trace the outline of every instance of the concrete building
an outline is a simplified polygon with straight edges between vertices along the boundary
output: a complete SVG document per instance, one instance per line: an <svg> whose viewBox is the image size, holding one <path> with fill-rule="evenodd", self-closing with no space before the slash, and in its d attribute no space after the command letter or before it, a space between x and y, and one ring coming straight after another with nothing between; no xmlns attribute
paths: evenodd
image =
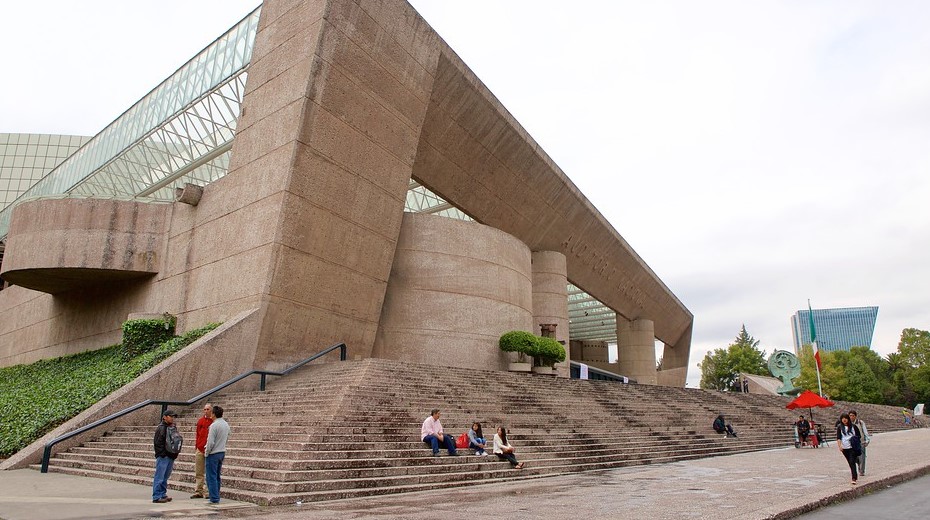
<svg viewBox="0 0 930 520"><path fill-rule="evenodd" d="M209 371L187 366L184 387L199 388L250 368L276 368L295 362L333 343L346 342L351 358L375 357L500 370L510 359L496 347L499 335L514 328L540 333L540 324L555 324L557 340L594 342L617 341L622 373L642 383L684 386L694 317L453 51L404 0L269 0L203 51L25 193L18 204L0 211L0 234L6 235L7 251L0 273L12 286L0 292L0 366L98 348L119 341L120 325L131 312L176 314L179 331L222 320L237 339L212 345ZM662 371L656 371L655 340L664 342Z"/></svg>
<svg viewBox="0 0 930 520"><path fill-rule="evenodd" d="M878 310L877 306L865 307L822 309L814 309L813 313L818 349L824 351L848 350L852 347L859 346L871 347ZM798 310L791 318L792 335L795 353L799 352L802 345L811 343L810 322L810 310Z"/></svg>

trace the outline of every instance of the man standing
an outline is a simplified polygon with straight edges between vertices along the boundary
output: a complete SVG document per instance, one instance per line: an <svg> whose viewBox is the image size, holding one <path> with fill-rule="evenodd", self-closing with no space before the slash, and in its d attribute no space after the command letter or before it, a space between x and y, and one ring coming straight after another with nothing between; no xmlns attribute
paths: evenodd
<svg viewBox="0 0 930 520"><path fill-rule="evenodd" d="M196 425L195 456L195 493L191 495L190 499L204 498L205 472L205 448L210 425L213 421L212 416L212 404L206 403L203 409L203 415L198 421Z"/></svg>
<svg viewBox="0 0 930 520"><path fill-rule="evenodd" d="M447 449L450 456L457 456L455 443L451 436L444 435L442 424L439 420L440 414L439 409L433 409L430 416L425 419L421 428L421 438L426 444L431 446L434 458L439 455L440 444L443 444Z"/></svg>
<svg viewBox="0 0 930 520"><path fill-rule="evenodd" d="M209 502L215 504L220 502L221 474L222 465L225 455L226 443L231 429L223 416L223 408L217 405L212 407L212 417L213 421L210 425L204 452L206 456L205 462L206 482L209 495Z"/></svg>
<svg viewBox="0 0 930 520"><path fill-rule="evenodd" d="M156 461L155 472L153 480L153 503L166 503L172 500L167 494L167 483L173 469L174 462L179 453L182 441L181 437L177 430L174 420L178 415L170 409L165 411L161 422L155 431L154 440L154 452Z"/></svg>
<svg viewBox="0 0 930 520"><path fill-rule="evenodd" d="M870 441L870 437L864 420L858 418L857 412L855 410L851 410L848 415L852 424L859 428L861 435L861 453L857 459L859 476L865 476L866 462L866 449Z"/></svg>

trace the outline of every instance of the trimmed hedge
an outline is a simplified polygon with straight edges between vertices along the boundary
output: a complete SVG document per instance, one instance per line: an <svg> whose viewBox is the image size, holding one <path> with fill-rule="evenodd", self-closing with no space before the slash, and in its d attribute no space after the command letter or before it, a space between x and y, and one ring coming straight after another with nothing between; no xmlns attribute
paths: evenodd
<svg viewBox="0 0 930 520"><path fill-rule="evenodd" d="M557 363L565 361L566 355L564 346L554 339L545 337L537 337L537 353L534 355L539 358L542 365L551 366Z"/></svg>
<svg viewBox="0 0 930 520"><path fill-rule="evenodd" d="M174 337L176 322L176 318L166 312L161 319L142 319L128 320L122 324L122 334L121 353L123 360L127 361L153 349Z"/></svg>
<svg viewBox="0 0 930 520"><path fill-rule="evenodd" d="M509 352L516 352L520 354L521 361L525 355L534 355L530 352L535 349L536 343L536 336L531 333L524 331L517 330L508 332L502 335L499 340L499 346L502 351Z"/></svg>
<svg viewBox="0 0 930 520"><path fill-rule="evenodd" d="M525 331L511 331L502 335L499 341L499 346L502 351L520 353L522 359L524 355L533 357L537 366L551 366L558 362L564 362L566 355L565 348L559 342L552 338L540 337Z"/></svg>
<svg viewBox="0 0 930 520"><path fill-rule="evenodd" d="M43 360L31 364L0 368L0 458L10 456L119 388L132 381L141 374L217 327L216 322L163 342L154 349L127 360L123 359L121 345L59 358Z"/></svg>

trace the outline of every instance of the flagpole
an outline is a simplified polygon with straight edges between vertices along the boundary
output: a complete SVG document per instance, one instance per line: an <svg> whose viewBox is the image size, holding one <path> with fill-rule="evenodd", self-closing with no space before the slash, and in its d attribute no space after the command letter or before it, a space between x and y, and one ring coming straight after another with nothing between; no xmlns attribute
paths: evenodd
<svg viewBox="0 0 930 520"><path fill-rule="evenodd" d="M812 349L814 358L817 377L819 395L823 397L820 368L821 363L820 361L819 350L817 346L816 335L816 331L814 321L814 317L810 302L808 299L809 311L809 325Z"/></svg>
<svg viewBox="0 0 930 520"><path fill-rule="evenodd" d="M819 365L820 364L815 361L815 367L818 369L816 370L817 376L818 388L819 394L822 398L823 397L823 393L821 381L821 377Z"/></svg>

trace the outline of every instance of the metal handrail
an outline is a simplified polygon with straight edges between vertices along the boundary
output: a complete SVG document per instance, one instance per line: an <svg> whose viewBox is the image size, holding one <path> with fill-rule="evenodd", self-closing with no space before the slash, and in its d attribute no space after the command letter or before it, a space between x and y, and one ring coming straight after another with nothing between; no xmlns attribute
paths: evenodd
<svg viewBox="0 0 930 520"><path fill-rule="evenodd" d="M265 390L267 376L283 376L304 365L336 349L340 349L340 361L345 361L347 357L347 348L344 342L332 346L279 372L263 370L252 370L239 375L196 396L186 401L148 400L138 403L127 408L51 440L45 445L41 467L41 473L47 473L52 447L61 442L83 433L149 405L162 405L162 418L169 405L182 406L188 406L252 375L260 374L260 392Z"/></svg>

